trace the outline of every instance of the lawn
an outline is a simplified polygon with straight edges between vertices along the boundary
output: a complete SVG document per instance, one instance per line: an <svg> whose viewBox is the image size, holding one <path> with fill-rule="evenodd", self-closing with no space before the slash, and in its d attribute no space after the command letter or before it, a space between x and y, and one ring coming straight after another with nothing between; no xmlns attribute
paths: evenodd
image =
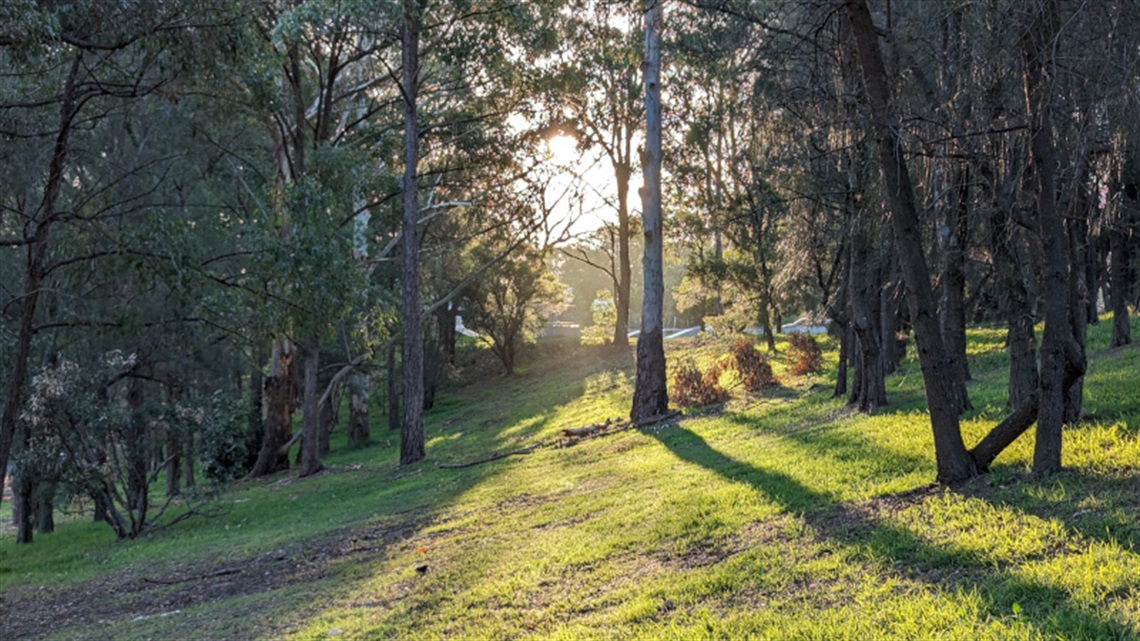
<svg viewBox="0 0 1140 641"><path fill-rule="evenodd" d="M323 474L304 480L290 474L236 484L221 497L222 515L182 523L142 540L116 543L108 527L75 516L31 546L15 546L10 533L0 535L0 602L6 638L413 638L847 638L1092 639L1140 637L1140 364L1140 347L1107 351L1108 322L1090 328L1090 368L1085 389L1086 421L1065 431L1064 472L1041 480L1028 475L1032 430L1000 457L991 473L961 487L936 487L931 436L917 363L909 359L887 382L891 406L867 417L832 397L835 346L827 345L824 372L806 377L789 376L781 353L772 360L781 385L753 395L734 387L731 400L655 425L566 446L560 430L627 414L632 385L629 355L556 344L540 346L515 377L470 376L443 395L427 417L427 462L405 468L396 467L398 438L374 427L375 446L351 451L339 446ZM962 422L968 444L1002 417L1006 379L1000 333L982 329L971 331L972 411ZM724 343L688 340L669 344L671 361L710 362L728 349ZM438 467L542 443L532 452L458 470Z"/></svg>

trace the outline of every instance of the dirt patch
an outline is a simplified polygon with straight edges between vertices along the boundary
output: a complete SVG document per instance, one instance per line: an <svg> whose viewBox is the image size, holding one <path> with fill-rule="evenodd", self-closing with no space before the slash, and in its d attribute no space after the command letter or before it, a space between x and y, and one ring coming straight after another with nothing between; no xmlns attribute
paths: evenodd
<svg viewBox="0 0 1140 641"><path fill-rule="evenodd" d="M155 570L134 568L63 588L21 586L7 590L0 600L0 615L4 619L4 638L35 639L69 629L89 628L108 622L163 616L184 608L282 589L295 585L316 582L331 575L330 563L354 555L375 556L412 537L432 521L424 515L413 513L394 521L351 528L250 558L192 565L186 564Z"/></svg>

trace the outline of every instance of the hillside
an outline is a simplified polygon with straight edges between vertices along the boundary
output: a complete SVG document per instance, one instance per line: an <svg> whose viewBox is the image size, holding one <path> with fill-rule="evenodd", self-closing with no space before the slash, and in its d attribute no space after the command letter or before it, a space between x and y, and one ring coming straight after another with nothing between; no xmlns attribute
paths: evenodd
<svg viewBox="0 0 1140 641"><path fill-rule="evenodd" d="M631 390L629 358L573 347L544 346L513 378L488 375L455 387L428 414L428 461L408 468L396 468L397 437L382 431L376 447L334 453L327 472L303 481L290 474L237 485L222 497L223 514L182 523L142 540L117 544L106 526L75 517L31 546L16 547L9 532L0 537L0 606L6 638L297 638L738 638L1126 638L1140 636L1140 347L1107 351L1107 322L1091 328L1084 422L1065 433L1065 472L1039 481L1027 475L1031 433L1000 457L993 472L963 487L933 487L934 463L918 368L911 358L888 381L890 407L871 416L857 414L831 395L835 351L825 352L824 372L808 377L787 376L780 355L773 362L782 384L757 395L733 389L733 399L662 423L564 446L560 430L624 415ZM1006 367L999 330L971 330L972 411L962 425L970 443L1002 417ZM670 342L670 358L715 359L723 344ZM439 468L545 442L532 453L459 469Z"/></svg>

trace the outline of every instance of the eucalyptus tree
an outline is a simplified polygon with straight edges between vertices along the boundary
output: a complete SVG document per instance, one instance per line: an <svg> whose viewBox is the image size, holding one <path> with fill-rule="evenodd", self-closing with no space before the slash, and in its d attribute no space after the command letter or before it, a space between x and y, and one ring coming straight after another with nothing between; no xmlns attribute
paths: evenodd
<svg viewBox="0 0 1140 641"><path fill-rule="evenodd" d="M174 102L179 83L212 64L200 55L205 51L227 52L228 47L222 26L230 20L229 6L202 2L134 3L109 8L97 3L48 4L23 2L5 4L0 49L6 71L2 101L4 160L10 188L3 195L1 247L20 254L20 269L8 282L24 281L5 305L5 318L15 325L16 341L0 427L0 470L7 466L23 401L32 346L37 334L69 326L47 316L57 311L40 309L47 283L65 278L69 270L123 252L121 247L83 243L69 246L59 242L65 233L81 240L98 239L113 232L118 221L154 205L174 157L151 154L149 137L131 136L132 119L125 116L132 104ZM32 479L25 478L16 492L25 521ZM113 144L119 127L126 127L125 143L137 142L138 148L125 150ZM20 540L30 540L30 530L22 525ZM72 283L84 288L83 277Z"/></svg>
<svg viewBox="0 0 1140 641"><path fill-rule="evenodd" d="M643 267L644 289L640 332L637 343L637 368L631 414L632 421L647 420L668 412L668 399L663 338L664 283L663 278L663 224L661 182L662 168L662 123L660 74L661 66L661 41L663 29L663 0L645 0L645 47L644 74L646 127L646 139L644 167L644 186L642 190L644 246Z"/></svg>

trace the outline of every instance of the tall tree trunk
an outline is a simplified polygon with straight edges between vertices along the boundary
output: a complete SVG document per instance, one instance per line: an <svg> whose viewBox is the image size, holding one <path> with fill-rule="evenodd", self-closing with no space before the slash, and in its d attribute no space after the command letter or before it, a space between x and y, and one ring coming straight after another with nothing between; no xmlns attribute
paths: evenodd
<svg viewBox="0 0 1140 641"><path fill-rule="evenodd" d="M618 276L615 294L616 318L613 341L615 346L628 346L629 318L632 273L630 251L630 216L628 208L629 185L632 171L629 162L615 164L615 171L618 201Z"/></svg>
<svg viewBox="0 0 1140 641"><path fill-rule="evenodd" d="M848 0L846 4L875 128L882 175L891 205L891 220L919 355L933 431L939 482L950 483L967 479L978 474L976 463L965 448L961 435L958 418L961 401L946 373L950 365L942 340L940 327L934 311L934 298L923 248L920 224L912 186L898 135L901 128L890 97L889 84L877 40L877 32L865 0Z"/></svg>
<svg viewBox="0 0 1140 641"><path fill-rule="evenodd" d="M1055 0L1042 0L1036 3L1022 44L1025 61L1025 95L1029 125L1031 154L1030 165L1035 181L1037 218L1044 259L1043 293L1045 310L1045 325L1041 347L1040 395L1033 465L1035 474L1044 474L1061 469L1062 426L1064 417L1064 398L1063 381L1065 361L1064 344L1071 331L1069 324L1067 283L1067 263L1064 248L1064 231L1056 203L1054 168L1055 152L1052 131L1052 108L1050 95L1055 73L1053 53L1058 26L1058 8Z"/></svg>
<svg viewBox="0 0 1140 641"><path fill-rule="evenodd" d="M966 358L965 271L966 239L968 231L969 187L968 165L960 160L956 165L950 185L951 203L945 210L945 219L939 231L942 246L943 262L940 292L939 319L943 338L951 363L951 371L962 387L963 410L970 410L970 403L964 386L970 375Z"/></svg>
<svg viewBox="0 0 1140 641"><path fill-rule="evenodd" d="M148 440L146 418L144 412L145 394L142 380L136 377L131 377L128 382L127 393L127 403L130 410L129 429L126 440L127 474L127 493L128 509L132 523L131 535L135 536L142 532L146 525L149 508L147 457L148 453L146 445Z"/></svg>
<svg viewBox="0 0 1140 641"><path fill-rule="evenodd" d="M643 267L644 289L640 334L637 343L637 368L631 418L636 421L664 414L668 409L665 357L663 347L663 256L661 178L662 146L661 97L659 81L660 67L660 43L663 15L662 0L645 0L646 57L644 66L645 104L647 128L644 161L644 186L642 190L644 245Z"/></svg>
<svg viewBox="0 0 1140 641"><path fill-rule="evenodd" d="M322 469L320 444L321 419L318 404L320 393L318 382L320 347L320 335L314 332L305 338L303 349L305 358L304 365L302 411L303 415L302 456L300 475L304 477L317 473Z"/></svg>
<svg viewBox="0 0 1140 641"><path fill-rule="evenodd" d="M421 326L418 215L419 217L417 170L419 155L419 137L417 111L419 84L419 46L422 21L426 0L405 0L402 34L402 89L404 112L405 167L402 183L403 201L402 232L403 264L402 276L403 284L402 316L403 334L403 404L404 414L401 432L400 465L415 464L425 457L423 410L423 376L424 354Z"/></svg>
<svg viewBox="0 0 1140 641"><path fill-rule="evenodd" d="M866 211L855 211L851 242L848 297L851 323L856 339L853 345L857 350L855 382L849 402L855 405L864 413L888 405L885 388L885 369L882 364L878 320L878 297L872 295L879 291L878 275L880 271L871 256Z"/></svg>
<svg viewBox="0 0 1140 641"><path fill-rule="evenodd" d="M1082 354L1086 354L1088 316L1086 300L1089 296L1087 264L1087 254L1091 252L1089 221L1091 206L1088 181L1089 155L1083 151L1074 180L1073 206L1075 210L1067 219L1067 256L1070 267L1068 282L1068 301L1069 323L1073 337ZM1066 388L1066 397L1064 403L1064 422L1071 425L1080 421L1083 408L1083 375Z"/></svg>

